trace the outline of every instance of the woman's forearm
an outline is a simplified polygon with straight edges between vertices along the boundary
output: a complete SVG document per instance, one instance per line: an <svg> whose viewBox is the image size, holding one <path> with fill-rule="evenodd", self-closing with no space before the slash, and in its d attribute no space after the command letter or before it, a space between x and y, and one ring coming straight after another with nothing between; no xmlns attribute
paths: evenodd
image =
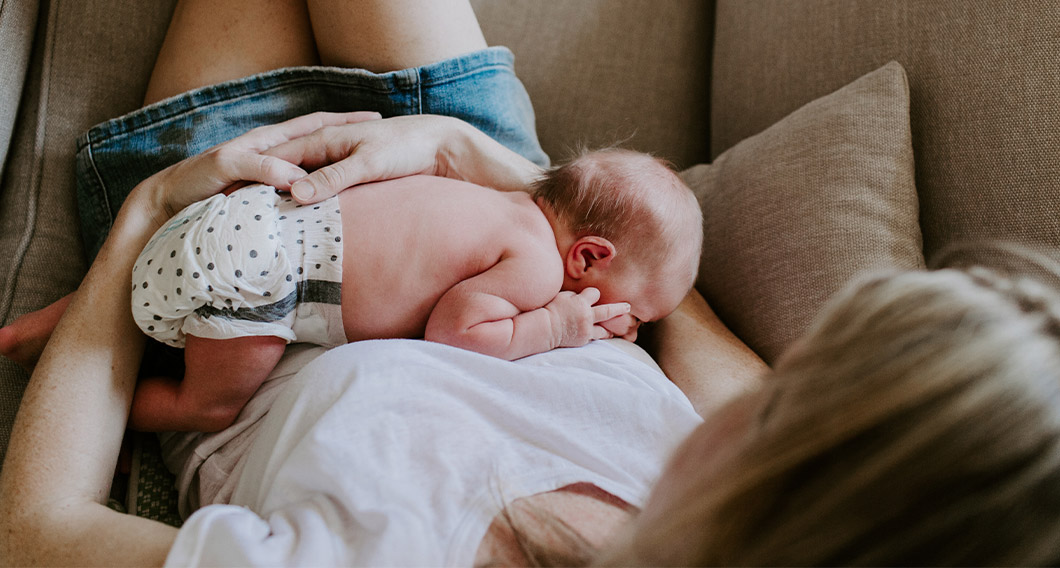
<svg viewBox="0 0 1060 568"><path fill-rule="evenodd" d="M654 324L645 341L645 346L666 374L688 397L699 414L705 417L732 399L749 390L757 388L768 367L753 351L727 328L697 291L693 289L674 313Z"/></svg>
<svg viewBox="0 0 1060 568"><path fill-rule="evenodd" d="M455 119L451 119L455 124L447 142L441 149L440 167L444 170L439 174L504 191L526 191L532 182L541 176L543 172L542 168L513 151L502 145L474 127Z"/></svg>
<svg viewBox="0 0 1060 568"><path fill-rule="evenodd" d="M115 512L104 506L124 431L144 339L130 317L128 280L115 279L116 274L129 274L137 254L159 223L135 191L119 216L108 239L52 337L28 384L15 424L0 481L0 558L13 565L68 563L91 565L125 562L141 565L162 564L176 531L160 523Z"/></svg>
<svg viewBox="0 0 1060 568"><path fill-rule="evenodd" d="M296 200L306 204L321 201L355 185L413 175L433 175L455 178L504 191L524 191L542 172L541 168L463 121L452 117L433 115L412 115L333 126L270 148L265 154L315 171L292 184L291 191Z"/></svg>
<svg viewBox="0 0 1060 568"><path fill-rule="evenodd" d="M128 282L115 280L114 274L130 274L133 260L159 222L133 195L114 225L112 233L52 337L28 385L11 438L0 484L0 499L5 505L0 516L0 557L13 564L67 563L84 564L111 564L117 560L134 564L162 564L176 531L160 523L115 512L103 506L109 490L135 382L144 338L130 318Z"/></svg>

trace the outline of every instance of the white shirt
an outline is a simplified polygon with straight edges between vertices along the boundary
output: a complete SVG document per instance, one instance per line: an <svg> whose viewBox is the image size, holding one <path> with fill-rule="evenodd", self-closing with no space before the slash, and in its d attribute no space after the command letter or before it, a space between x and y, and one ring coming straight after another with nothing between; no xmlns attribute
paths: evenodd
<svg viewBox="0 0 1060 568"><path fill-rule="evenodd" d="M228 565L401 566L470 565L489 524L506 502L578 482L589 482L638 507L673 449L700 421L687 399L657 368L604 341L576 349L562 349L510 362L438 344L419 341L390 340L353 343L330 351L305 366L274 403L249 449L229 505L209 505L191 516L180 531L166 565Z"/></svg>

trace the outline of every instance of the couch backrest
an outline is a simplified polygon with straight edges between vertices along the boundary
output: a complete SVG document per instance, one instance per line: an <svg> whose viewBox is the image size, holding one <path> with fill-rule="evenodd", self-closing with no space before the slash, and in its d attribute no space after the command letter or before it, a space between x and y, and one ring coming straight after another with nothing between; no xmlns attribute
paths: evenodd
<svg viewBox="0 0 1060 568"><path fill-rule="evenodd" d="M526 85L536 110L541 143L554 161L562 160L579 144L594 147L622 142L629 147L657 154L683 168L708 159L709 140L708 104L713 18L713 0L577 0L573 1L511 0L471 0L488 43L509 46L516 55L516 71Z"/></svg>
<svg viewBox="0 0 1060 568"><path fill-rule="evenodd" d="M894 0L802 0L793 3L768 0L719 0L717 4L712 96L712 152L716 156L739 141L766 128L795 109L894 59L903 65L909 78L911 123L925 256L929 259L946 245L967 240L1002 239L1055 247L1060 245L1060 13L1055 3L1030 0Z"/></svg>

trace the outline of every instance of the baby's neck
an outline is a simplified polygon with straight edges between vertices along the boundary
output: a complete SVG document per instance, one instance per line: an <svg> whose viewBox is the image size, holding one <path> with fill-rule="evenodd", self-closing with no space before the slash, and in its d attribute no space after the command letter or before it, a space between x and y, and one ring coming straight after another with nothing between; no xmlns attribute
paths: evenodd
<svg viewBox="0 0 1060 568"><path fill-rule="evenodd" d="M556 238L556 243L557 249L561 257L565 259L568 251L575 241L573 233L566 222L562 220L548 204L543 202L540 198L536 198L535 202L552 227L553 232Z"/></svg>

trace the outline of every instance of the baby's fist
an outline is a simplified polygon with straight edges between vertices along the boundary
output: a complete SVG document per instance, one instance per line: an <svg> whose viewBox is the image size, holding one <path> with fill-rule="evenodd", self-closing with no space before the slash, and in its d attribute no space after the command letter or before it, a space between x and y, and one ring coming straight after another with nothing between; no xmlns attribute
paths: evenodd
<svg viewBox="0 0 1060 568"><path fill-rule="evenodd" d="M579 293L562 291L544 307L551 315L553 347L575 347L584 345L595 339L603 339L612 337L612 333L598 324L630 311L630 305L622 303L594 305L600 298L599 290L590 286Z"/></svg>

